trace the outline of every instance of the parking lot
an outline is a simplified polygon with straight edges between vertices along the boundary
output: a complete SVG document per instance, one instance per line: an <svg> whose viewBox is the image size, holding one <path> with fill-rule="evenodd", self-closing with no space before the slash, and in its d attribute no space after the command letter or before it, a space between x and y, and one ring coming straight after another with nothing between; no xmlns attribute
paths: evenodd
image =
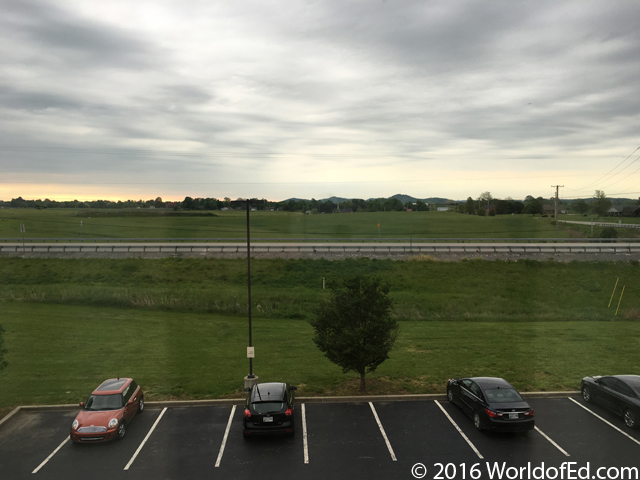
<svg viewBox="0 0 640 480"><path fill-rule="evenodd" d="M296 434L294 438L267 437L244 440L241 433L243 407L230 405L187 407L149 408L131 422L124 440L102 444L75 445L68 441L69 427L77 411L34 411L17 414L0 427L0 470L3 479L85 479L152 478L156 479L253 478L267 479L298 478L323 479L327 478L372 479L412 478L425 474L417 464L426 467L426 478L473 478L469 471L475 463L482 478L491 478L487 469L506 461L506 467L560 467L565 462L575 462L573 469L590 466L590 478L596 478L596 468L640 467L640 432L627 429L622 420L596 405L587 404L576 398L529 399L536 415L536 430L527 433L497 434L475 431L471 421L458 408L445 401L335 403L298 403L296 409ZM529 478L526 471L514 478Z"/></svg>

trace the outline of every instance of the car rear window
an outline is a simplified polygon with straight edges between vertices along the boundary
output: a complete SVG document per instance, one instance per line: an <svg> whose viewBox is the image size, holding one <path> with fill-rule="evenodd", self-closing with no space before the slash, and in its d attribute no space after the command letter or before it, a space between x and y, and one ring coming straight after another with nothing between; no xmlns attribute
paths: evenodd
<svg viewBox="0 0 640 480"><path fill-rule="evenodd" d="M253 403L252 406L253 410L258 414L273 413L277 412L283 409L284 406L284 402L261 402L257 403Z"/></svg>
<svg viewBox="0 0 640 480"><path fill-rule="evenodd" d="M99 411L100 410L114 410L122 408L123 404L122 395L120 394L111 394L109 395L91 395L84 406L85 410Z"/></svg>
<svg viewBox="0 0 640 480"><path fill-rule="evenodd" d="M523 401L522 397L519 394L515 389L491 389L485 391L487 399L490 403L504 403L519 402Z"/></svg>

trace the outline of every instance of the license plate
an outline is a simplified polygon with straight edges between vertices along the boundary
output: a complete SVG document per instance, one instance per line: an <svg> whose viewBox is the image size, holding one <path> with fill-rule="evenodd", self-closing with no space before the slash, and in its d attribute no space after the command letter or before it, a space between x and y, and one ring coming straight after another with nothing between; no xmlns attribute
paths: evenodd
<svg viewBox="0 0 640 480"><path fill-rule="evenodd" d="M519 417L518 413L510 413L509 415L509 419L518 419Z"/></svg>
<svg viewBox="0 0 640 480"><path fill-rule="evenodd" d="M263 422L266 423L273 422L273 417L263 417Z"/></svg>

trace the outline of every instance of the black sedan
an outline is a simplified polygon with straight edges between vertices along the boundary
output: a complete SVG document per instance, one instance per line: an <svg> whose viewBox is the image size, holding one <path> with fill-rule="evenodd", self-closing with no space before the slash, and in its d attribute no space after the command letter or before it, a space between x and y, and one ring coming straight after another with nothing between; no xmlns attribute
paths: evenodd
<svg viewBox="0 0 640 480"><path fill-rule="evenodd" d="M488 377L450 379L447 386L447 396L449 401L457 405L468 415L473 419L474 425L478 430L501 431L525 431L533 429L535 425L533 410L512 385L502 378Z"/></svg>
<svg viewBox="0 0 640 480"><path fill-rule="evenodd" d="M623 417L626 425L631 428L638 428L638 423L640 420L640 376L636 375L614 375L610 376L591 376L583 378L581 384L581 390L583 398L586 402L596 402L606 407L616 414Z"/></svg>
<svg viewBox="0 0 640 480"><path fill-rule="evenodd" d="M297 387L282 383L262 383L254 385L251 389L247 389L249 394L246 403L243 422L243 436L247 438L254 435L271 434L286 434L292 437L295 433L295 417L294 392Z"/></svg>

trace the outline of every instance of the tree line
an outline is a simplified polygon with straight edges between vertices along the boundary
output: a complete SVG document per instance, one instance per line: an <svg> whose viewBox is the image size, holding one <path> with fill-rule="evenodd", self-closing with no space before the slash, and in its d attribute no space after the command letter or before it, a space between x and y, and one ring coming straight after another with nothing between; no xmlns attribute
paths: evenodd
<svg viewBox="0 0 640 480"><path fill-rule="evenodd" d="M555 198L548 199L527 195L523 201L513 199L509 197L502 199L494 198L490 192L485 192L476 198L468 197L466 202L451 202L447 204L428 204L421 200L404 203L397 198L351 199L338 203L327 200L310 200L296 199L280 202L274 202L263 199L255 204L257 210L274 209L292 212L315 213L399 211L409 210L416 211L427 211L447 205L450 210L460 213L475 215L544 214L544 206L549 204L554 205ZM220 210L224 208L244 208L233 206L233 201L227 197L223 199L194 197L187 196L181 201L163 201L161 197L145 200L112 201L108 200L80 201L59 201L47 199L27 200L20 197L7 201L0 201L0 207L23 208L65 208L112 209L157 208L180 210ZM596 190L592 199L558 200L559 210L565 210L584 215L591 213L603 217L611 207L612 203L603 191ZM640 205L640 201L627 200L626 204Z"/></svg>

